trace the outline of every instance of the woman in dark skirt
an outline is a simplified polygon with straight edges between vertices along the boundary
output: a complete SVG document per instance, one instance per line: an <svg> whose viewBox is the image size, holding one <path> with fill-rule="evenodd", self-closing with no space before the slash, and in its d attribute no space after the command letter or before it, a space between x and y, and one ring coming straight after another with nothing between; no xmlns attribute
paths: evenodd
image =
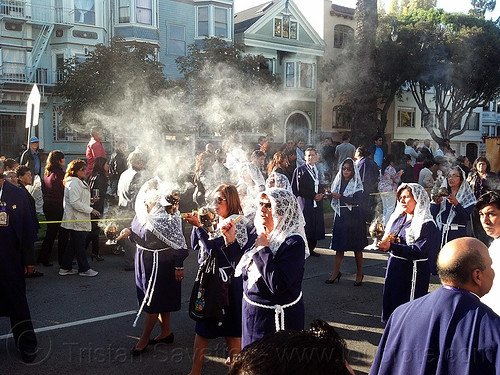
<svg viewBox="0 0 500 375"><path fill-rule="evenodd" d="M302 330L304 326L304 304L302 296L302 282L304 271L305 258L310 254L306 246L307 241L304 228L305 222L302 212L296 198L291 191L277 188L272 188L261 193L255 221L255 226L259 234L252 249L246 252L236 268L236 276L243 275L244 284L243 305L243 323L242 344L243 348L260 339L266 335L284 329Z"/></svg>
<svg viewBox="0 0 500 375"><path fill-rule="evenodd" d="M228 348L229 356L228 361L241 350L242 308L242 297L243 289L241 277L234 277L234 270L244 252L252 245L255 239L255 235L251 233L247 225L247 219L243 216L242 209L237 189L234 185L225 184L218 186L213 195L213 202L219 221L215 230L209 233L206 227L202 226L197 214L186 214L185 220L193 226L191 238L192 248L198 251L199 264L203 261L208 254L216 251L219 268L223 270L228 279L228 304L225 308L225 314L222 322L214 321L202 321L196 323L196 334L194 344L194 354L191 375L200 374L206 349L210 340L219 337L225 337ZM234 238L230 238L231 233Z"/></svg>
<svg viewBox="0 0 500 375"><path fill-rule="evenodd" d="M126 228L122 231L119 239L128 236L136 244L135 269L137 295L140 306L134 325L134 327L142 311L146 313L142 336L132 350L132 355L136 356L144 352L149 344L166 343L172 343L174 339L170 324L170 312L180 310L181 304L181 282L184 278L183 261L189 255L183 234L181 218L178 211L179 195L175 193L165 196L160 193L160 182L157 178L144 183L136 199L136 215L133 220L130 228ZM161 332L157 337L151 340L150 335L158 319L161 325Z"/></svg>
<svg viewBox="0 0 500 375"><path fill-rule="evenodd" d="M413 183L399 185L397 193L397 205L387 224L384 238L379 244L379 249L390 254L387 266L383 295L382 322L387 322L393 311L402 304L427 294L430 278L429 255L439 247L439 232L430 212L430 203L428 194L421 185Z"/></svg>
<svg viewBox="0 0 500 375"><path fill-rule="evenodd" d="M360 206L363 195L363 185L356 167L353 160L349 158L344 161L331 186L332 196L331 205L334 211L334 220L332 238L329 248L336 251L334 271L329 279L325 280L325 283L330 284L340 280L342 275L340 269L344 256L344 252L350 250L354 251L357 270L354 286L362 286L363 274L362 269L363 255L362 251L367 244L366 229L363 217L363 212Z"/></svg>

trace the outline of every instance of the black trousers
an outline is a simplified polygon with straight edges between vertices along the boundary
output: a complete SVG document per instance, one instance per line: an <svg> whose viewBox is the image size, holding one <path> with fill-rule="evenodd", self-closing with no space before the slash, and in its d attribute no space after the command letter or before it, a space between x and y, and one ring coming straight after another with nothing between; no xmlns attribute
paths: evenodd
<svg viewBox="0 0 500 375"><path fill-rule="evenodd" d="M47 224L47 230L38 258L38 262L41 263L49 262L54 242L59 233L58 242L58 259L59 265L61 264L65 249L68 242L69 234L67 230L61 227L61 223L56 223L52 224ZM44 202L43 210L47 221L58 221L62 220L63 214L63 206L53 202Z"/></svg>

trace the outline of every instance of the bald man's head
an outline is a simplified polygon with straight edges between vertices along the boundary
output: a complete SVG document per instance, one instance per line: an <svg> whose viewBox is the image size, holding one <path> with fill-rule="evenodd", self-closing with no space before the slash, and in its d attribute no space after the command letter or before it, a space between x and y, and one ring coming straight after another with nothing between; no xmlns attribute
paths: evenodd
<svg viewBox="0 0 500 375"><path fill-rule="evenodd" d="M453 240L447 243L440 251L437 263L439 277L444 285L448 285L471 291L481 296L487 293L491 287L494 275L491 265L492 262L488 252L488 248L480 241L474 238L468 237L464 237Z"/></svg>

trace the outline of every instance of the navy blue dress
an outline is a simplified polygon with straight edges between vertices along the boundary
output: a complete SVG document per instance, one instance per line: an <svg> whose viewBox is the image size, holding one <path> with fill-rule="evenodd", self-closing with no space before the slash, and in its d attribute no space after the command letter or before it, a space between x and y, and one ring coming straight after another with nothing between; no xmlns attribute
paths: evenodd
<svg viewBox="0 0 500 375"><path fill-rule="evenodd" d="M364 221L363 211L360 205L363 201L366 205L368 203L363 200L363 192L359 191L351 197L340 196L340 216L336 215L334 221L332 232L332 239L330 245L330 249L342 252L350 250L355 251L362 251L367 244L366 229ZM347 204L354 205L350 211L345 205ZM344 191L346 186L342 186L340 192L341 195Z"/></svg>
<svg viewBox="0 0 500 375"><path fill-rule="evenodd" d="M263 248L253 255L252 259L261 276L253 285L249 286L248 281L247 270L243 269L243 282L245 295L252 301L262 305L270 306L279 305L283 306L296 301L302 290L302 281L304 272L305 256L305 247L304 240L299 235L292 235L278 249L274 256L269 247ZM242 348L260 339L266 334L275 332L275 310L256 306L243 299L243 325ZM297 303L284 309L285 329L304 330L304 306L303 297Z"/></svg>
<svg viewBox="0 0 500 375"><path fill-rule="evenodd" d="M242 300L243 286L241 277L234 277L234 270L244 252L255 242L256 235L254 229L248 229L248 240L242 249L237 241L225 247L223 236L210 240L207 232L202 227L193 227L191 238L192 248L197 251L201 250L200 241L203 245L203 248L209 252L216 251L219 268L224 268L230 279L228 291L229 306L224 309L224 317L222 322L212 321L206 321L196 322L195 332L200 336L209 339L220 337L241 337L242 327Z"/></svg>
<svg viewBox="0 0 500 375"><path fill-rule="evenodd" d="M423 224L421 229L420 236L413 245L406 245L406 231L411 224L411 220L403 223L406 215L401 215L393 224L391 228L391 233L397 233L398 229L402 226L398 236L400 243L391 243L389 251L396 256L390 256L388 260L384 286L382 316L382 322L386 323L395 308L410 300L413 270L413 261L420 259L427 259L431 251L436 251L435 249L439 246L438 231L434 223L430 221ZM417 274L414 298L418 298L427 294L428 290L430 275L428 259L427 261L417 261Z"/></svg>
<svg viewBox="0 0 500 375"><path fill-rule="evenodd" d="M452 209L454 209L456 213L452 221L452 224L457 224L458 226L457 230L448 230L447 239L443 239L444 224L439 232L440 244L435 250L438 250L429 254L429 260L431 268L431 273L435 274L437 273L436 264L438 255L441 245L441 240L443 246L446 243L457 238L466 237L467 235L467 226L469 222L471 213L474 209L474 204L464 209L460 203ZM441 220L443 224L447 222L451 210L453 205L446 200L445 202L446 206L445 210L441 213ZM435 219L440 211L440 205L436 204L431 204L431 213Z"/></svg>
<svg viewBox="0 0 500 375"><path fill-rule="evenodd" d="M314 207L315 187L314 180L307 169L307 165L305 164L296 168L293 174L292 183L291 183L293 192L297 199L300 207L303 213L306 224L305 227L306 236L308 240L307 241L325 239L324 226L323 201L316 202L317 207ZM322 188L319 184L319 193L322 193Z"/></svg>
<svg viewBox="0 0 500 375"><path fill-rule="evenodd" d="M188 256L188 249L182 249L177 250L170 248L150 231L146 230L145 226L140 224L136 216L131 225L132 234L130 239L138 245L151 250L167 248L169 249L158 252L158 270L155 287L150 306L144 304L144 311L147 313L158 313L176 311L180 310L181 306L181 282L175 281L175 267L182 267L184 259ZM144 250L137 247L135 259L135 272L137 295L139 305L142 303L149 281L152 272L153 260L153 252Z"/></svg>
<svg viewBox="0 0 500 375"><path fill-rule="evenodd" d="M370 371L369 375L390 374L433 375L438 374L468 375L472 374L491 375L497 374L500 367L500 318L488 307L480 302L478 297L466 291L443 287L425 296L396 309L387 324Z"/></svg>

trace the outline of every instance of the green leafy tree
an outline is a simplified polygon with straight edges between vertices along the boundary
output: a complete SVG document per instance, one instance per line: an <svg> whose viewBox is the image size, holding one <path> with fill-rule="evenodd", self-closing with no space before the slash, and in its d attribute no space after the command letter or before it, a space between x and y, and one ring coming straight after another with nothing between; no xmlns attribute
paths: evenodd
<svg viewBox="0 0 500 375"><path fill-rule="evenodd" d="M180 79L170 83L183 93L184 100L194 104L194 108L199 114L196 122L200 124L199 128L213 134L221 133L228 130L245 131L252 129L268 131L278 122L276 103L271 100L266 100L269 96L278 95L277 89L281 80L269 70L266 59L261 55L256 56L245 53L242 45L236 44L230 44L219 38L205 38L201 46L195 43L189 46L187 56L177 57L176 62L179 72L185 75ZM246 108L260 108L252 114L246 112Z"/></svg>
<svg viewBox="0 0 500 375"><path fill-rule="evenodd" d="M128 97L131 103L140 103L148 98L157 94L168 86L162 68L162 64L157 61L154 47L143 43L129 43L117 38L112 40L108 46L100 44L82 61L75 57L65 60L63 77L56 87L57 94L65 100L62 106L63 121L68 124L82 124L86 121L85 116L86 111L97 111L104 112L111 116L120 110L117 104L122 102L124 97Z"/></svg>
<svg viewBox="0 0 500 375"><path fill-rule="evenodd" d="M485 18L485 14L487 11L490 12L494 11L494 10L496 6L496 0L471 0L471 4L472 8L468 11L470 15L475 17L484 19Z"/></svg>
<svg viewBox="0 0 500 375"><path fill-rule="evenodd" d="M402 25L408 32L413 34L411 49L414 53L406 60L412 67L406 80L422 114L422 125L436 142L444 138L450 139L464 133L467 129L466 125L475 108L486 105L500 90L500 29L491 22L465 15L445 13L439 9L429 11L419 11L401 19Z"/></svg>

